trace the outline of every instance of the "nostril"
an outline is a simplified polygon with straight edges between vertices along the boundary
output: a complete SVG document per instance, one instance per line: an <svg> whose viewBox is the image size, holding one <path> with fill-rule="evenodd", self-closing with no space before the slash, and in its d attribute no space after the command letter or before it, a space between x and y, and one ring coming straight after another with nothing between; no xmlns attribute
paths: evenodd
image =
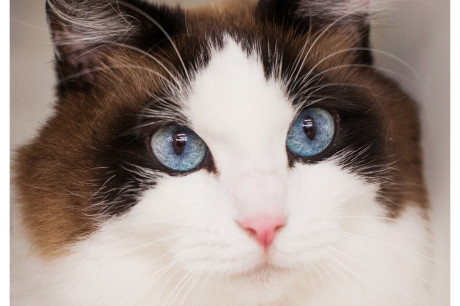
<svg viewBox="0 0 460 306"><path fill-rule="evenodd" d="M254 229L250 227L241 226L241 223L240 225L244 230L248 232L250 236L257 236L257 231Z"/></svg>
<svg viewBox="0 0 460 306"><path fill-rule="evenodd" d="M283 226L284 228L285 222L281 223L283 224L276 225L275 229L274 230L275 232L279 231Z"/></svg>
<svg viewBox="0 0 460 306"><path fill-rule="evenodd" d="M285 224L285 220L286 220L284 216L261 216L259 217L253 217L245 219L238 223L242 229L244 229L248 234L256 239L258 243L266 249L271 246L274 240L276 234Z"/></svg>

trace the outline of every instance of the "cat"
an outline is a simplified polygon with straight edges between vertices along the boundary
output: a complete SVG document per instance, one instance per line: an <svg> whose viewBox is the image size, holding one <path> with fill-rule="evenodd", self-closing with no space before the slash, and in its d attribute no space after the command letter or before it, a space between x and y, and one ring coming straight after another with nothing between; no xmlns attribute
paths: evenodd
<svg viewBox="0 0 460 306"><path fill-rule="evenodd" d="M428 204L423 177L416 103L372 64L373 57L369 42L370 0L277 0L241 1L186 10L134 0L48 0L46 8L55 54L58 83L54 113L32 141L18 150L14 164L15 199L12 206L12 305L429 305L431 271Z"/></svg>

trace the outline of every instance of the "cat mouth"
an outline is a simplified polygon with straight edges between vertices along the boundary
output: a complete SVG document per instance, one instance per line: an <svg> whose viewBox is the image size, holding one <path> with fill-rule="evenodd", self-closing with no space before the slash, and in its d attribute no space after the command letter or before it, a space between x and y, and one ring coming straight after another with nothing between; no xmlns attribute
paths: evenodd
<svg viewBox="0 0 460 306"><path fill-rule="evenodd" d="M238 280L248 280L260 282L267 282L271 279L287 272L287 269L275 265L269 261L264 261L254 267L242 272L236 274L232 276L233 279Z"/></svg>

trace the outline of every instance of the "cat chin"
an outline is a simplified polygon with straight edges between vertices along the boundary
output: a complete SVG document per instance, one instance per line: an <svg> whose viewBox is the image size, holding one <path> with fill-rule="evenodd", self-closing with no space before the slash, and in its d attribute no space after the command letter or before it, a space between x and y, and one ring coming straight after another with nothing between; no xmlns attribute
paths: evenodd
<svg viewBox="0 0 460 306"><path fill-rule="evenodd" d="M246 271L233 274L228 277L230 281L237 282L241 282L245 283L248 282L254 284L259 284L270 283L272 280L284 277L289 274L292 274L293 270L277 266L270 262L271 261L266 260L253 268Z"/></svg>
<svg viewBox="0 0 460 306"><path fill-rule="evenodd" d="M265 264L260 265L239 274L189 271L190 266L184 266L185 270L170 270L157 280L155 274L160 270L166 271L164 262L159 261L161 250L146 255L144 250L124 250L121 255L119 237L110 234L119 224L112 222L88 239L75 245L72 252L65 256L49 261L43 261L33 255L34 251L22 236L18 222L13 223L12 263L14 267L12 277L12 295L17 304L30 305L89 305L99 301L99 305L125 305L130 304L147 305L156 297L158 306L172 298L169 293L180 291L177 300L200 301L199 305L303 305L300 301L312 301L307 305L365 305L369 301L373 301L373 305L429 305L427 283L431 270L427 259L418 254L428 254L429 236L425 229L427 222L420 215L424 213L414 205L408 205L396 222L386 223L378 219L373 220L373 228L367 232L368 238L355 240L352 247L346 244L336 249L341 252L352 255L353 259L348 259L339 254L331 258L324 257L320 260L301 263L291 269L282 269ZM187 278L192 281L192 293L188 292L189 288L177 289ZM119 258L127 254L131 253L129 258ZM347 269L341 268L340 264L347 265ZM162 290L165 294L157 295Z"/></svg>

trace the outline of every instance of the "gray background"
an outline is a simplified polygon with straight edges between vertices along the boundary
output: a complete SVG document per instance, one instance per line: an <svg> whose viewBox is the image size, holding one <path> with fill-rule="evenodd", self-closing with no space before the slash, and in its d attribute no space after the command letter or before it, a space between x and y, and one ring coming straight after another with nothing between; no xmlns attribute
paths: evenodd
<svg viewBox="0 0 460 306"><path fill-rule="evenodd" d="M434 244L434 258L443 263L449 265L449 158L450 140L449 103L450 98L449 71L449 0L397 0L388 2L383 6L384 10L375 15L372 21L372 47L388 52L400 58L413 67L420 77L416 78L411 71L396 61L383 56L376 56L376 65L390 69L405 77L390 76L398 80L402 87L420 103L422 122L425 174L431 200ZM53 55L45 18L44 1L32 0L12 0L11 6L11 150L35 135L37 128L44 123L51 112L55 79L53 67ZM437 288L436 300L432 305L447 305L449 290L449 270L437 264L438 269L429 281ZM164 0L163 2L188 6L210 2L206 0L170 1Z"/></svg>

